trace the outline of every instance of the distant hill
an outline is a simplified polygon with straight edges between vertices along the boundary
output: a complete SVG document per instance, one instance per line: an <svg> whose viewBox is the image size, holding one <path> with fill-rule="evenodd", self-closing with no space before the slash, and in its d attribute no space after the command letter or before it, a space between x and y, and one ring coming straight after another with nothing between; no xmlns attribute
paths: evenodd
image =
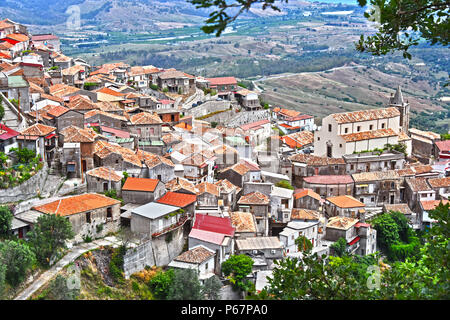
<svg viewBox="0 0 450 320"><path fill-rule="evenodd" d="M31 29L35 28L56 26L63 29L69 16L66 12L69 7L73 5L79 6L81 14L81 26L94 26L103 31L141 30L146 27L154 27L156 30L165 29L164 22L172 22L184 24L195 24L203 22L207 16L206 10L198 10L192 5L184 0L80 0L5 0L0 2L0 16L4 18L9 18L15 21L29 25L31 25Z"/></svg>

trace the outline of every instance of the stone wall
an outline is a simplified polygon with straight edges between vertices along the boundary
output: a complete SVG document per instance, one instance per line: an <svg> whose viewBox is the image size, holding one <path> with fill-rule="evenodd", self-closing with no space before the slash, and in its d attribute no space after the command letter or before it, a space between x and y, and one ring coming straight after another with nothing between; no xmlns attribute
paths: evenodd
<svg viewBox="0 0 450 320"><path fill-rule="evenodd" d="M192 115L193 118L197 118L208 114L214 112L229 109L232 102L228 101L208 101L198 106L188 110L186 113L188 115ZM209 121L209 117L208 119L204 119Z"/></svg>
<svg viewBox="0 0 450 320"><path fill-rule="evenodd" d="M238 127L245 124L254 122L262 120L270 119L270 115L269 110L259 110L255 111L247 111L249 112L243 111L238 113L227 121L226 120L225 126L230 127Z"/></svg>
<svg viewBox="0 0 450 320"><path fill-rule="evenodd" d="M176 257L182 252L184 244L183 231L183 226L180 227L172 232L172 239L170 242L166 242L167 233L161 236L145 242L142 244L134 248L128 249L124 257L124 266L125 278L129 278L133 273L141 271L147 266L166 266Z"/></svg>
<svg viewBox="0 0 450 320"><path fill-rule="evenodd" d="M15 187L6 189L0 189L0 203L4 203L15 202L26 200L37 196L38 192L42 193L43 191L44 184L48 174L48 165L44 162L43 168L37 173L29 179L25 181L21 184Z"/></svg>

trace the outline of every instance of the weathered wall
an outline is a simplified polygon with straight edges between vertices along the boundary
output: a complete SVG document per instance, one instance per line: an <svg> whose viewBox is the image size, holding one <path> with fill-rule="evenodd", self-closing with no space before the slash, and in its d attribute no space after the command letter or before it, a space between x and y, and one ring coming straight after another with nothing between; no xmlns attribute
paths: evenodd
<svg viewBox="0 0 450 320"><path fill-rule="evenodd" d="M38 191L42 193L43 191L44 184L48 174L48 165L44 162L43 168L36 174L26 181L19 185L13 188L5 189L0 189L0 203L16 202L32 198L38 195Z"/></svg>
<svg viewBox="0 0 450 320"><path fill-rule="evenodd" d="M147 266L163 266L167 265L177 256L182 252L184 244L183 231L183 226L171 232L172 234L172 239L168 244L166 241L167 234L148 241L135 248L128 249L124 257L124 267L125 277L129 278L131 274L143 270Z"/></svg>
<svg viewBox="0 0 450 320"><path fill-rule="evenodd" d="M240 112L228 120L225 124L228 127L238 127L244 124L250 123L262 120L269 119L270 119L270 115L269 110L260 110L256 111L250 111L246 112L244 111Z"/></svg>

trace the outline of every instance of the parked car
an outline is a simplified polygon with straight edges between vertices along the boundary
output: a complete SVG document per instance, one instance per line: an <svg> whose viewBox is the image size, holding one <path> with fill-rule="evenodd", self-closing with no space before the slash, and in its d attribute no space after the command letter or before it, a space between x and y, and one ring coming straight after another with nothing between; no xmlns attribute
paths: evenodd
<svg viewBox="0 0 450 320"><path fill-rule="evenodd" d="M200 101L196 101L198 102L195 104L200 105L204 102Z"/></svg>
<svg viewBox="0 0 450 320"><path fill-rule="evenodd" d="M197 105L198 104L194 103L193 102L192 107L197 107Z"/></svg>

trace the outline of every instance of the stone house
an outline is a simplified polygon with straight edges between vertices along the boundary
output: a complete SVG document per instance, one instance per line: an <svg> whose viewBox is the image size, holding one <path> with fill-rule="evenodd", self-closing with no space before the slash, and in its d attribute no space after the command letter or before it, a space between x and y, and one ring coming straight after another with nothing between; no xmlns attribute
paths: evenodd
<svg viewBox="0 0 450 320"><path fill-rule="evenodd" d="M179 207L162 204L155 202L150 202L131 210L130 224L131 230L134 233L148 237L157 237L172 229L179 227L186 219L186 215L179 213Z"/></svg>
<svg viewBox="0 0 450 320"><path fill-rule="evenodd" d="M315 192L311 189L296 189L293 195L294 199L294 208L303 208L313 210L318 210L321 206L322 200L319 194Z"/></svg>
<svg viewBox="0 0 450 320"><path fill-rule="evenodd" d="M20 111L25 112L30 111L30 85L24 76L20 75L7 75L3 72L0 72L0 91L8 100L14 99L18 101L20 105Z"/></svg>
<svg viewBox="0 0 450 320"><path fill-rule="evenodd" d="M143 204L158 200L160 198L164 195L166 191L165 186L162 182L156 179L138 178L128 177L123 186L122 187L122 197L125 203L132 203Z"/></svg>
<svg viewBox="0 0 450 320"><path fill-rule="evenodd" d="M318 236L319 225L319 221L309 221L305 222L301 221L292 221L287 223L287 226L279 234L279 238L284 247L287 254L291 253L295 253L299 251L297 245L295 241L298 237L303 236L310 240L314 249L314 247L318 246L319 237Z"/></svg>
<svg viewBox="0 0 450 320"><path fill-rule="evenodd" d="M190 249L198 245L202 245L216 252L216 272L220 274L220 267L222 263L234 254L235 240L234 241L235 230L231 223L231 219L227 217L225 218L201 214L196 214L193 226L188 237L188 247Z"/></svg>
<svg viewBox="0 0 450 320"><path fill-rule="evenodd" d="M160 140L162 135L162 127L163 123L156 113L153 114L148 112L142 112L130 116L129 118L128 129L131 133L137 135L140 141L145 141Z"/></svg>
<svg viewBox="0 0 450 320"><path fill-rule="evenodd" d="M236 99L243 108L248 111L258 110L262 108L258 95L256 92L245 89L241 89L235 93L235 97Z"/></svg>
<svg viewBox="0 0 450 320"><path fill-rule="evenodd" d="M192 269L197 271L199 281L203 284L205 280L215 275L215 268L216 252L202 245L198 245L181 254L175 258L170 262L168 266L173 268L186 269Z"/></svg>
<svg viewBox="0 0 450 320"><path fill-rule="evenodd" d="M37 35L33 35L31 39L33 44L36 46L45 46L58 52L60 52L60 40L58 36L51 34L35 34Z"/></svg>
<svg viewBox="0 0 450 320"><path fill-rule="evenodd" d="M191 78L186 74L180 71L174 70L169 70L159 74L157 78L157 83L161 90L168 89L169 92L179 93L182 94L186 94L193 90L195 86L195 78Z"/></svg>
<svg viewBox="0 0 450 320"><path fill-rule="evenodd" d="M222 179L218 181L214 184L219 188L219 206L227 207L227 211L231 211L235 209L236 205L237 199L242 189L236 186L229 181L225 179Z"/></svg>
<svg viewBox="0 0 450 320"><path fill-rule="evenodd" d="M313 155L305 154L295 154L288 158L292 165L292 178L293 184L297 186L301 186L303 181L303 177L308 177L316 175L346 175L346 165L344 159L340 158L318 157Z"/></svg>
<svg viewBox="0 0 450 320"><path fill-rule="evenodd" d="M83 129L84 127L84 115L77 111L58 105L47 105L38 111L38 117L43 120L44 124L56 127L58 132L59 132L66 128L66 127L73 126ZM29 114L33 116L37 113L34 111Z"/></svg>
<svg viewBox="0 0 450 320"><path fill-rule="evenodd" d="M450 203L450 201L448 200L422 200L424 201L420 201L420 206L419 211L420 219L419 217L420 223L420 229L422 230L426 230L432 227L432 225L438 222L429 216L429 211L432 210L436 209L436 207L442 203L444 205Z"/></svg>
<svg viewBox="0 0 450 320"><path fill-rule="evenodd" d="M224 168L229 167L239 162L239 155L236 149L226 145L219 145L215 147L214 147L212 151L213 151L216 158L215 163L218 169L220 170Z"/></svg>
<svg viewBox="0 0 450 320"><path fill-rule="evenodd" d="M219 171L218 176L219 179L226 179L235 185L239 187L243 187L245 182L261 182L262 180L261 175L261 171L258 165L249 162L241 159L238 163L228 168L226 168L221 171Z"/></svg>
<svg viewBox="0 0 450 320"><path fill-rule="evenodd" d="M92 110L85 113L84 117L86 123L95 123L100 125L98 126L104 126L118 129L122 129L127 130L129 129L127 125L127 119L123 116L99 110Z"/></svg>
<svg viewBox="0 0 450 320"><path fill-rule="evenodd" d="M47 214L57 214L67 218L71 224L75 235L74 242L78 243L83 241L85 237L95 238L102 237L111 232L115 232L119 230L120 210L120 201L98 194L90 193L69 197L58 200L39 206L33 207L34 210Z"/></svg>
<svg viewBox="0 0 450 320"><path fill-rule="evenodd" d="M175 174L174 172L175 166L172 161L164 157L154 154L140 150L139 149L136 153L141 160L146 166L143 170L141 174L143 177L147 177L151 179L157 179L164 183L168 182L175 178Z"/></svg>
<svg viewBox="0 0 450 320"><path fill-rule="evenodd" d="M412 155L417 158L423 163L428 164L433 160L432 158L436 153L436 147L435 143L441 140L441 136L439 134L429 131L424 131L414 128L410 128L409 131L412 141Z"/></svg>
<svg viewBox="0 0 450 320"><path fill-rule="evenodd" d="M75 65L63 70L62 69L63 79L63 83L77 87L81 88L83 85L85 77L85 67L80 65Z"/></svg>
<svg viewBox="0 0 450 320"><path fill-rule="evenodd" d="M114 170L123 172L125 171L132 177L142 177L143 165L140 157L132 150L122 147L119 145L100 140L94 143L93 161L95 167L104 166L113 168Z"/></svg>
<svg viewBox="0 0 450 320"><path fill-rule="evenodd" d="M420 201L430 201L436 199L436 191L432 189L425 178L418 178L413 177L404 179L406 183L405 186L405 193L404 198L409 207L415 212L418 212L420 209Z"/></svg>
<svg viewBox="0 0 450 320"><path fill-rule="evenodd" d="M229 213L232 224L235 229L235 239L242 239L250 237L256 237L257 235L256 222L255 218L253 214L249 212L242 212L236 211Z"/></svg>
<svg viewBox="0 0 450 320"><path fill-rule="evenodd" d="M121 194L121 186L122 176L117 174L114 170L104 167L99 167L88 171L86 173L87 191L90 192L102 193L111 190L115 190L117 195L120 196Z"/></svg>
<svg viewBox="0 0 450 320"><path fill-rule="evenodd" d="M435 142L435 149L434 158L438 161L448 161L446 160L450 159L450 140L447 140L443 141L439 141Z"/></svg>
<svg viewBox="0 0 450 320"><path fill-rule="evenodd" d="M437 200L442 199L442 200L449 199L450 195L450 177L444 177L442 178L432 178L428 179L428 183L435 192Z"/></svg>
<svg viewBox="0 0 450 320"><path fill-rule="evenodd" d="M324 207L324 211L327 217L332 217L336 216L345 217L357 218L364 221L365 215L365 205L353 197L349 195L341 195L343 196L330 197L326 198Z"/></svg>
<svg viewBox="0 0 450 320"><path fill-rule="evenodd" d="M343 154L343 158L346 164L346 173L349 174L365 172L396 170L403 169L406 162L405 160L405 156L403 153L393 150L386 150L381 153L375 152L368 152L344 155Z"/></svg>
<svg viewBox="0 0 450 320"><path fill-rule="evenodd" d="M197 196L195 195L177 192L168 191L160 198L156 202L167 205L176 206L184 210L187 216L193 218L195 211L195 207L197 200Z"/></svg>
<svg viewBox="0 0 450 320"><path fill-rule="evenodd" d="M196 189L195 185L186 179L180 177L176 177L165 184L167 190L172 192L176 192L190 194L196 195L198 190Z"/></svg>
<svg viewBox="0 0 450 320"><path fill-rule="evenodd" d="M249 123L239 126L243 130L247 140L254 146L260 145L266 142L266 139L270 137L272 133L271 124L269 120L265 119L254 122Z"/></svg>
<svg viewBox="0 0 450 320"><path fill-rule="evenodd" d="M71 161L77 163L80 159L80 164L75 168L76 176L81 178L81 174L85 172L94 168L94 160L93 155L95 151L95 143L103 138L100 136L93 130L89 128L83 129L73 126L69 126L60 131L59 132L60 139L59 140L59 145L61 146L67 143L75 143L79 144L79 155L75 155L68 157L63 157L62 161L63 166Z"/></svg>
<svg viewBox="0 0 450 320"><path fill-rule="evenodd" d="M207 83L207 87L216 91L218 96L223 99L230 100L234 98L234 92L236 92L238 88L237 81L234 77L219 77L215 78L206 78Z"/></svg>
<svg viewBox="0 0 450 320"><path fill-rule="evenodd" d="M384 204L396 204L401 202L400 193L400 189L401 179L396 170L390 170L388 171L381 171L357 173L353 174L352 177L355 183L354 192L354 197L367 206L370 207L382 206Z"/></svg>
<svg viewBox="0 0 450 320"><path fill-rule="evenodd" d="M282 259L284 250L283 245L277 237L268 237L266 236L262 237L251 237L243 239L236 239L236 254L246 254L250 256L263 256L267 260Z"/></svg>
<svg viewBox="0 0 450 320"><path fill-rule="evenodd" d="M360 246L357 229L355 226L359 221L358 219L348 217L336 216L329 219L326 226L325 237L326 240L337 242L341 238L345 239L347 243L347 252L354 253Z"/></svg>
<svg viewBox="0 0 450 320"><path fill-rule="evenodd" d="M350 175L316 175L316 176L303 177L303 188L314 190L319 195L324 198L333 196L346 195L352 195L354 187L354 181Z"/></svg>
<svg viewBox="0 0 450 320"><path fill-rule="evenodd" d="M269 231L269 225L268 221L269 215L269 209L270 201L269 197L257 191L241 196L238 202L239 211L250 212L254 215L257 223L257 235L267 236Z"/></svg>
<svg viewBox="0 0 450 320"><path fill-rule="evenodd" d="M197 193L197 203L196 210L205 210L218 211L219 189L217 185L207 182L203 182L196 185Z"/></svg>
<svg viewBox="0 0 450 320"><path fill-rule="evenodd" d="M39 123L37 123L21 131L20 134L16 138L20 149L25 147L34 151L42 158L42 160L50 164L54 157L57 149L57 143L56 128L51 126L47 126Z"/></svg>
<svg viewBox="0 0 450 320"><path fill-rule="evenodd" d="M213 170L215 159L214 154L208 150L205 150L204 152L192 154L181 162L183 166L184 177L190 181L195 183L199 183L204 182L213 183L213 177L214 172Z"/></svg>
<svg viewBox="0 0 450 320"><path fill-rule="evenodd" d="M293 209L293 194L294 190L278 187L274 186L270 195L270 212L272 219L275 219L284 223L288 222L290 218L292 207Z"/></svg>

